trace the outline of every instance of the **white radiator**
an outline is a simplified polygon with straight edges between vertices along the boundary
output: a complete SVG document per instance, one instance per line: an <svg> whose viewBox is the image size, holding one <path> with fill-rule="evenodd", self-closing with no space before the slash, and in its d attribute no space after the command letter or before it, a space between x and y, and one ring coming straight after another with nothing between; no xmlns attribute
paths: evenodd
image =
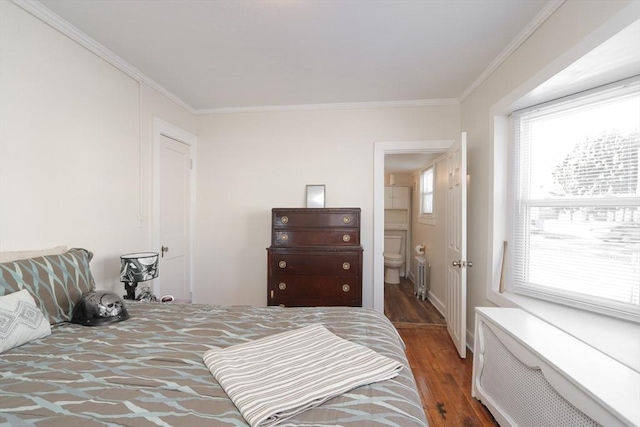
<svg viewBox="0 0 640 427"><path fill-rule="evenodd" d="M637 384L640 379L637 373L552 326L519 309L511 308L477 308L472 389L472 395L482 401L502 427L509 426L535 427L542 426L559 427L636 426L640 416L637 404L639 398ZM604 384L597 378L603 376L603 372L607 372Z"/></svg>
<svg viewBox="0 0 640 427"><path fill-rule="evenodd" d="M429 284L430 269L425 257L421 256L416 256L415 258L417 262L417 277L414 286L414 295L419 299L424 301L427 297L428 292L430 283Z"/></svg>

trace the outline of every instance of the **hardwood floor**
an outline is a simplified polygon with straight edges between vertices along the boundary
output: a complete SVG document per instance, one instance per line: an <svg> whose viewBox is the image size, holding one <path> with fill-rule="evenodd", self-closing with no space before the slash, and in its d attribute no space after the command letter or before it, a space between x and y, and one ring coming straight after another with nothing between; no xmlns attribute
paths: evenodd
<svg viewBox="0 0 640 427"><path fill-rule="evenodd" d="M407 279L402 278L400 284L395 285L385 284L384 289L385 294L384 299L384 314L395 324L407 323L416 324L431 324L446 325L445 319L442 315L428 300L422 301L417 298L413 295L414 284Z"/></svg>
<svg viewBox="0 0 640 427"><path fill-rule="evenodd" d="M498 425L484 405L471 396L471 386L473 355L469 350L466 360L460 358L448 334L445 319L430 302L417 300L413 294L413 283L404 279L400 285L385 285L385 315L392 321L406 345L406 353L413 372L427 418L431 427L449 427L494 426Z"/></svg>
<svg viewBox="0 0 640 427"><path fill-rule="evenodd" d="M466 359L460 359L455 348L452 343L445 326L432 325L419 328L415 327L403 327L397 328L407 347L406 353L414 375L422 401L424 410L431 427L446 426L498 426L485 406L471 396L472 354L468 353Z"/></svg>

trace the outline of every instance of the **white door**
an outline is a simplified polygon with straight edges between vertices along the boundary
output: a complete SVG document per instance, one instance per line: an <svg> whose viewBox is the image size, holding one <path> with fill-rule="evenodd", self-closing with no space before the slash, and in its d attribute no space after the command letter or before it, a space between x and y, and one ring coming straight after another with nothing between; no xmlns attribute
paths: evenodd
<svg viewBox="0 0 640 427"><path fill-rule="evenodd" d="M466 202L467 198L466 166L467 160L466 135L463 131L460 141L455 142L447 152L447 165L448 177L446 201L447 213L446 238L446 257L447 265L445 303L445 314L448 331L462 359L466 357L466 269L468 265L466 258Z"/></svg>
<svg viewBox="0 0 640 427"><path fill-rule="evenodd" d="M159 296L169 294L178 300L191 301L190 270L190 258L191 182L191 150L190 146L167 137L161 134L159 148L159 198L160 250L161 256L159 266Z"/></svg>

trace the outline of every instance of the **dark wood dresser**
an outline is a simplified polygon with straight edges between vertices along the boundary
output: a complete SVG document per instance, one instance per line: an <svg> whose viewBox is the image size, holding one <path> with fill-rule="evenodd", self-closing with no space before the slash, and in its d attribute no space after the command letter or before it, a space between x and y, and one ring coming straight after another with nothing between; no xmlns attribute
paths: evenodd
<svg viewBox="0 0 640 427"><path fill-rule="evenodd" d="M272 224L271 245L268 249L268 305L278 305L295 307L308 306L362 306L362 248L360 242L360 208L273 208L272 213Z"/></svg>

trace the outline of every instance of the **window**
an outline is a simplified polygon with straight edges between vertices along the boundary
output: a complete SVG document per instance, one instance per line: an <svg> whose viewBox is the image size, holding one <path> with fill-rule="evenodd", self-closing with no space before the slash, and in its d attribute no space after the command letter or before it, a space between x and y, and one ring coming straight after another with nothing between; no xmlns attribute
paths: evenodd
<svg viewBox="0 0 640 427"><path fill-rule="evenodd" d="M637 81L597 91L517 112L512 115L514 138L514 161L512 237L513 245L512 284L515 292L628 318L640 319L640 177L638 173L640 158L640 89Z"/></svg>
<svg viewBox="0 0 640 427"><path fill-rule="evenodd" d="M435 167L431 166L421 171L421 181L420 185L421 197L421 215L429 216L433 215L434 187L434 168Z"/></svg>

